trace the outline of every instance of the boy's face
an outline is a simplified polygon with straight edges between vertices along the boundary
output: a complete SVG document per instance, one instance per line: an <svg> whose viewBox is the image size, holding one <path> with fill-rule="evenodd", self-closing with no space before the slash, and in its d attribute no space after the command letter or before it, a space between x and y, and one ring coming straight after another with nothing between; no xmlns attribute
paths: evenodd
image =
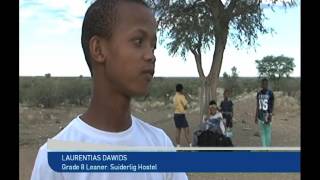
<svg viewBox="0 0 320 180"><path fill-rule="evenodd" d="M229 93L227 92L228 91L224 92L224 98L228 98L229 97Z"/></svg>
<svg viewBox="0 0 320 180"><path fill-rule="evenodd" d="M209 114L213 115L214 114L216 113L217 109L215 105L209 105Z"/></svg>
<svg viewBox="0 0 320 180"><path fill-rule="evenodd" d="M111 82L114 88L128 96L140 96L148 94L149 85L153 77L155 65L154 49L156 44L156 22L152 11L148 8L140 4L127 2L121 2L118 7L117 12L117 19L112 31L112 36L108 42L107 40L107 48L108 56L105 65L106 72L105 74L106 78Z"/></svg>
<svg viewBox="0 0 320 180"><path fill-rule="evenodd" d="M266 81L262 81L261 85L262 89L266 90L268 87L268 82Z"/></svg>

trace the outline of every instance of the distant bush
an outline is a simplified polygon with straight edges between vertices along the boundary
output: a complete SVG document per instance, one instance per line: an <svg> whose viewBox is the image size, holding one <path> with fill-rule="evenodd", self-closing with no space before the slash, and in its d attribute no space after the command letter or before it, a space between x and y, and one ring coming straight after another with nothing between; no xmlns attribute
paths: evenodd
<svg viewBox="0 0 320 180"><path fill-rule="evenodd" d="M46 108L50 108L54 107L63 103L68 104L81 105L79 106L85 105L88 101L90 97L91 91L91 85L89 80L85 78L50 78L46 77L20 77L19 86L19 103L24 103L33 106L42 106Z"/></svg>
<svg viewBox="0 0 320 180"><path fill-rule="evenodd" d="M72 77L68 78L64 77L59 78L55 77L45 78L47 77L19 77L19 103L24 103L33 106L54 107L61 104L71 104L80 106L84 106L88 104L91 94L91 81L89 78L81 77ZM162 78L156 77L151 84L149 94L147 97L138 97L133 99L138 101L151 100L163 101L167 104L172 103L170 98L175 94L175 87L178 82L184 85L184 91L192 96L194 101L199 95L199 88L201 85L201 81L197 78ZM243 78L237 77L237 86L233 86L233 96L236 96L245 91L248 92L257 91L260 87L260 80L257 78ZM299 99L300 97L300 78L288 78L281 80L280 86L280 90L285 92L287 95L295 97ZM227 81L223 78L219 78L218 88L225 88ZM270 82L271 89L273 86L272 82Z"/></svg>
<svg viewBox="0 0 320 180"><path fill-rule="evenodd" d="M300 79L294 78L283 78L285 79L281 79L280 82L279 90L284 92L289 96L295 97L297 93L300 93Z"/></svg>
<svg viewBox="0 0 320 180"><path fill-rule="evenodd" d="M256 90L260 88L260 81L256 78L239 78L239 87L241 90L241 92L245 92L249 93L253 91L258 91Z"/></svg>
<svg viewBox="0 0 320 180"><path fill-rule="evenodd" d="M68 81L62 81L59 86L60 91L59 94L65 103L70 104L78 105L80 106L85 105L87 104L91 94L91 86L90 81L87 80L82 78L77 78L73 79L68 79Z"/></svg>
<svg viewBox="0 0 320 180"><path fill-rule="evenodd" d="M46 79L47 78L50 78L52 76L50 75L52 74L49 73L45 74Z"/></svg>
<svg viewBox="0 0 320 180"><path fill-rule="evenodd" d="M223 74L223 87L224 89L228 89L231 93L231 97L237 96L243 92L244 88L240 86L238 72L236 67L232 67L231 72L232 70L232 74L230 75L228 75L225 71Z"/></svg>
<svg viewBox="0 0 320 180"><path fill-rule="evenodd" d="M27 96L27 98L26 98L29 103L34 106L42 106L46 108L50 108L56 106L59 102L62 99L59 99L59 96L57 92L57 83L51 79L43 78L40 82L40 80L31 85L31 88L27 90L26 94Z"/></svg>

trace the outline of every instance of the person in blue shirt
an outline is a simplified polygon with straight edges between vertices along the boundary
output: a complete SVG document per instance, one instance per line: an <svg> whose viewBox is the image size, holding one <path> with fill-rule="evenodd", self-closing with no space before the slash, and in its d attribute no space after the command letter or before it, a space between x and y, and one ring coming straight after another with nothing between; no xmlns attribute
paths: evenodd
<svg viewBox="0 0 320 180"><path fill-rule="evenodd" d="M255 121L256 124L259 124L260 134L261 139L262 143L262 146L266 147L271 146L271 130L274 102L274 97L273 92L269 89L268 88L268 81L265 77L261 82L261 88L262 88L257 94L256 100L257 100L256 110Z"/></svg>
<svg viewBox="0 0 320 180"><path fill-rule="evenodd" d="M220 104L220 110L223 116L223 118L225 121L226 130L226 134L229 138L230 137L232 136L232 132L233 122L232 124L233 116L233 103L229 97L230 95L230 93L228 89L227 88L224 92L224 99Z"/></svg>

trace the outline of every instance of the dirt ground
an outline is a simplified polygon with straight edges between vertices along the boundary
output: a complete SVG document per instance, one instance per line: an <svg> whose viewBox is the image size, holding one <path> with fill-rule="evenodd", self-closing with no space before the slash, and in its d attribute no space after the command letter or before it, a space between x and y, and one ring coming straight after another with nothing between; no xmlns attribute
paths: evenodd
<svg viewBox="0 0 320 180"><path fill-rule="evenodd" d="M73 119L77 115L85 111L87 107L59 107L52 109L46 109L19 105L19 144L20 148L19 153L19 180L29 180L38 148L49 138L55 135ZM281 146L300 147L300 105L297 99L283 95L280 92L275 94L276 99L275 104L275 109L272 127L272 146ZM234 100L234 119L233 136L232 140L235 146L252 147L261 146L258 128L253 119L255 111L255 93L245 94ZM151 102L139 103L133 102L132 109L134 115L146 121L155 126L164 129L174 143L175 130L172 118L172 105L159 102ZM278 173L276 174L268 173L188 173L189 180L205 180L209 179L218 180L245 180L249 179L256 180L296 180L300 179L300 173ZM191 103L191 107L187 113L187 117L191 131L195 130L200 123L199 115L196 103ZM184 138L181 138L181 145L186 146L187 144Z"/></svg>

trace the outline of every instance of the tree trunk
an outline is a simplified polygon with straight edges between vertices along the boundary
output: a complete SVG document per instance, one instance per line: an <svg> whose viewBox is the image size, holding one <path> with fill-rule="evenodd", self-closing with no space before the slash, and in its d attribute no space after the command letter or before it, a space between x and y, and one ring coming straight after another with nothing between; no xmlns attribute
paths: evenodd
<svg viewBox="0 0 320 180"><path fill-rule="evenodd" d="M216 37L215 44L216 44L214 53L213 58L213 60L209 74L206 78L203 72L201 64L201 55L198 54L193 51L197 65L197 69L200 77L201 82L200 95L200 118L200 122L208 112L208 106L210 101L215 100L218 104L217 99L217 91L219 76L221 68L223 56L224 49L226 44L228 31L227 32L227 28L219 37Z"/></svg>
<svg viewBox="0 0 320 180"><path fill-rule="evenodd" d="M202 85L201 83L200 92L200 118L199 116L200 121L203 120L204 116L207 115L208 111L208 107L209 103L211 100L215 100L214 96L215 94L214 84L207 80L209 79L207 78L203 79L201 79Z"/></svg>
<svg viewBox="0 0 320 180"><path fill-rule="evenodd" d="M280 91L280 78L282 77L278 77L276 81L277 81L277 89L275 90Z"/></svg>
<svg viewBox="0 0 320 180"><path fill-rule="evenodd" d="M212 65L209 74L207 78L206 76L206 84L205 82L204 87L206 90L206 95L205 93L206 99L205 103L204 105L205 109L206 110L201 112L201 114L202 118L208 108L209 101L211 100L215 100L218 106L217 97L217 91L219 76L221 68L223 56L223 54L225 47L227 39L227 33L228 32L224 33L219 37L216 38L216 43L215 50L214 52Z"/></svg>
<svg viewBox="0 0 320 180"><path fill-rule="evenodd" d="M209 74L207 78L208 78L212 85L213 91L214 89L214 94L213 98L216 99L216 90L218 83L219 76L222 64L223 56L224 51L227 40L228 30L229 29L225 28L224 32L217 36L215 40L215 47L212 64L211 67Z"/></svg>
<svg viewBox="0 0 320 180"><path fill-rule="evenodd" d="M225 13L224 7L221 1L205 0L211 8L209 8L213 15L213 19L215 26L215 46L211 68L209 73L207 77L204 75L201 62L201 53L199 49L192 49L191 51L194 55L197 66L197 68L202 85L200 89L200 120L207 114L209 101L213 100L217 101L217 95L216 91L217 89L219 76L221 68L224 50L227 41L228 33L229 28L228 27L230 19L228 17Z"/></svg>

